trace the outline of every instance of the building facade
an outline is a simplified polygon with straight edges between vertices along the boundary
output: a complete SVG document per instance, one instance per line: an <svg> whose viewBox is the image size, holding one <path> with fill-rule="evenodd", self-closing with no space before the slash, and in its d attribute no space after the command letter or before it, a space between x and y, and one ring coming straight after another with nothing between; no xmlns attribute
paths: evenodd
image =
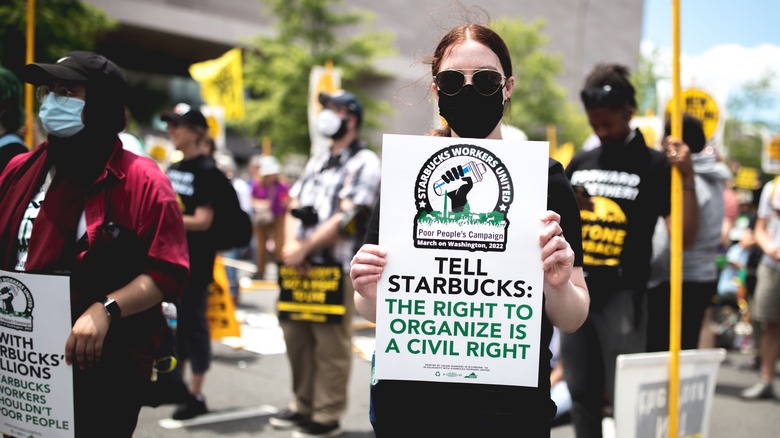
<svg viewBox="0 0 780 438"><path fill-rule="evenodd" d="M422 134L434 124L433 100L430 90L431 81L429 67L420 62L423 56L430 54L441 36L447 29L468 19L463 10L476 4L489 14L489 19L520 18L526 23L542 18L549 41L545 49L561 58L564 69L558 81L566 89L569 99L578 104L578 93L587 72L598 62L618 62L635 69L638 63L644 0L577 0L555 1L531 0L491 0L454 2L439 0L348 0L341 5L374 12L376 20L371 26L377 30L390 32L394 35L397 53L394 57L381 60L377 68L389 74L388 78L369 78L361 86L363 92L390 103L393 111L382 124L380 132L370 133L372 144L381 144L381 133ZM98 50L128 70L130 81L143 81L166 92L170 101L198 99L198 87L188 76L188 65L218 57L231 48L244 46L253 36L272 34L273 19L260 0L83 0L102 9L120 25L98 43ZM251 145L246 141L228 140L229 147L239 153ZM522 81L522 72L518 72L518 80Z"/></svg>

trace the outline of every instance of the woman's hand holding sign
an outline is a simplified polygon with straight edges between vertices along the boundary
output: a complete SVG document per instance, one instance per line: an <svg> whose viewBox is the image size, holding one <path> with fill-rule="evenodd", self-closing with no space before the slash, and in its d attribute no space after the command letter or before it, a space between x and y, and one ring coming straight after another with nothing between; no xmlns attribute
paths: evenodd
<svg viewBox="0 0 780 438"><path fill-rule="evenodd" d="M549 287L555 288L559 288L570 280L574 261L574 253L570 246L563 235L563 231L560 225L560 215L552 211L548 210L542 220L545 224L542 232L540 236L540 246L542 250L545 290Z"/></svg>
<svg viewBox="0 0 780 438"><path fill-rule="evenodd" d="M364 244L355 255L351 262L350 277L355 291L355 302L356 308L360 315L369 320L375 322L376 316L377 284L385 266L387 252L382 248L376 245L368 244Z"/></svg>
<svg viewBox="0 0 780 438"><path fill-rule="evenodd" d="M541 219L545 224L540 237L544 275L544 291L547 302L545 309L548 317L553 324L567 332L572 332L580 326L587 316L589 297L582 268L574 266L574 253L563 235L563 231L560 225L560 215L549 209ZM580 304L585 301L584 305Z"/></svg>

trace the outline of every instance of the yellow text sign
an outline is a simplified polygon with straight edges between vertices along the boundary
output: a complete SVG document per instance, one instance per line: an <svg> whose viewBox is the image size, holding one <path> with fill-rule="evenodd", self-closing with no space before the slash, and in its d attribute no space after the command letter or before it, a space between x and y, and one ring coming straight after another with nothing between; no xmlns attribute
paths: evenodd
<svg viewBox="0 0 780 438"><path fill-rule="evenodd" d="M691 88L682 91L681 102L682 100L682 112L698 119L702 122L706 138L708 139L712 138L718 126L719 120L719 109L717 104L713 97L701 89ZM673 100L671 98L667 104L665 113L667 120L671 115Z"/></svg>

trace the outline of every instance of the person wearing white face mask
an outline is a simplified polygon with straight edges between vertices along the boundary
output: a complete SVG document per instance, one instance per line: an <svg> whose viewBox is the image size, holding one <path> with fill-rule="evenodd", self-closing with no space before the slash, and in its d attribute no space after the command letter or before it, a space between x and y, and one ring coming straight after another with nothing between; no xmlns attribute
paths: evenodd
<svg viewBox="0 0 780 438"><path fill-rule="evenodd" d="M292 435L300 438L334 436L341 435L340 421L346 411L348 380L352 361L351 340L354 309L351 284L348 280L349 263L362 239L369 212L379 194L380 162L378 155L363 144L358 137L363 115L361 103L351 92L339 92L332 94L320 93L319 100L323 107L318 119L317 129L332 140L328 151L309 160L301 176L290 190L290 210L285 227L287 236L282 254L284 265L303 273L313 266L340 266L342 271L340 303L335 306L343 306L344 315L338 322L313 322L292 317L279 320L284 334L291 368L294 399L287 408L270 418L269 423L276 428L297 428Z"/></svg>
<svg viewBox="0 0 780 438"><path fill-rule="evenodd" d="M343 117L334 109L328 108L324 108L318 116L317 123L317 127L320 133L325 136L332 139L337 140L344 137L347 133L348 121L348 117Z"/></svg>
<svg viewBox="0 0 780 438"><path fill-rule="evenodd" d="M52 136L63 138L71 137L85 128L82 116L85 105L84 99L86 92L84 85L72 85L68 87L59 82L55 82L51 89L47 86L40 86L37 91L41 105L39 113L43 127Z"/></svg>
<svg viewBox="0 0 780 438"><path fill-rule="evenodd" d="M56 316L54 312L65 312L71 323L60 351L50 351L51 355L62 353L73 382L73 434L78 437L132 437L142 405L158 368L159 346L166 329L160 302L180 296L189 278L189 260L181 210L168 179L151 159L140 157L124 149L117 135L125 125L124 105L129 91L121 70L103 55L75 50L53 64L37 63L24 66L22 79L38 87L41 124L47 130L47 140L33 150L13 157L0 177L0 269L37 275L38 281L47 281L54 274L68 277L69 289L37 288L36 302L69 292L70 308L36 307L32 314L39 322ZM61 377L52 381L53 393L63 397Z"/></svg>

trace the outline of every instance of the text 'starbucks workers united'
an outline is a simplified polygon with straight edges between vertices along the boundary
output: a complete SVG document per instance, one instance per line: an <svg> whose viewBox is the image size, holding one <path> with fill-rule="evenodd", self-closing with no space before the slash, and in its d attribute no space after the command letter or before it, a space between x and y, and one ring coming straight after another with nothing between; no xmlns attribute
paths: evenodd
<svg viewBox="0 0 780 438"><path fill-rule="evenodd" d="M415 248L443 247L473 251L505 251L508 225L507 214L513 199L513 188L511 176L499 158L486 149L471 144L456 144L441 150L427 160L418 175L415 190L417 213L414 229Z"/></svg>

